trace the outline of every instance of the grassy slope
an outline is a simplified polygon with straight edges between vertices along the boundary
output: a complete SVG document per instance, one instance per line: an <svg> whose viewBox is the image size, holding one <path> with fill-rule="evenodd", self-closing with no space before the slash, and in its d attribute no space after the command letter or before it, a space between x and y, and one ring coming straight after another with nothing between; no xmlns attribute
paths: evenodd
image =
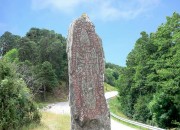
<svg viewBox="0 0 180 130"><path fill-rule="evenodd" d="M120 110L119 101L118 103L117 97L112 98L110 99L108 104L109 104L110 111L119 116L124 118L128 119Z"/></svg>
<svg viewBox="0 0 180 130"><path fill-rule="evenodd" d="M48 112L42 112L41 124L32 124L27 127L23 127L22 130L70 130L70 116L68 115L64 115L56 114Z"/></svg>
<svg viewBox="0 0 180 130"><path fill-rule="evenodd" d="M110 99L108 104L109 104L110 111L115 114L121 117L128 119L128 117L123 114L120 110L120 107L117 97L113 97L115 98ZM118 121L123 124L136 129L139 130L147 130L147 129L140 127L127 123L123 121L118 120L114 118L112 118Z"/></svg>
<svg viewBox="0 0 180 130"><path fill-rule="evenodd" d="M117 91L117 88L114 87L104 82L104 92Z"/></svg>

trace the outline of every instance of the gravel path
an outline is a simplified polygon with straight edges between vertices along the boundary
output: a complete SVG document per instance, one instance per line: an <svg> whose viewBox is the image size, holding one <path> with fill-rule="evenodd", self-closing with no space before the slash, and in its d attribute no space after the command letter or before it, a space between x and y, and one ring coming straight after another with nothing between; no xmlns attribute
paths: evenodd
<svg viewBox="0 0 180 130"><path fill-rule="evenodd" d="M50 104L48 109L45 111L52 112L58 114L70 114L70 111L69 102L61 102L54 104Z"/></svg>
<svg viewBox="0 0 180 130"><path fill-rule="evenodd" d="M47 107L46 111L58 114L70 114L70 111L69 102L58 102L60 103L51 104ZM111 130L136 130L132 128L118 122L112 119L111 120ZM105 94L105 98L108 99L117 95L118 93L117 91L114 91L110 92L106 92Z"/></svg>

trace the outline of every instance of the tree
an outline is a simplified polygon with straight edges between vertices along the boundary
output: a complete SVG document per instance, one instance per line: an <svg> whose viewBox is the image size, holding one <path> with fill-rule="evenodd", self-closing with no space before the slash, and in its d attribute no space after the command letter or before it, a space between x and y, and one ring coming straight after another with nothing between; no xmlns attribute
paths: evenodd
<svg viewBox="0 0 180 130"><path fill-rule="evenodd" d="M146 123L152 124L151 118L152 120L152 114L150 113L150 109L148 109L149 102L152 98L152 95L147 95L145 96L139 96L139 99L138 97L137 101L134 106L134 110L133 119L137 120L141 122L145 122L146 120Z"/></svg>
<svg viewBox="0 0 180 130"><path fill-rule="evenodd" d="M134 110L133 112L134 101L135 99L133 94L132 93L131 86L133 86L134 82L133 77L134 69L130 68L124 68L121 74L121 77L119 77L118 82L119 82L118 87L119 95L118 99L121 107L121 111L126 115L127 115L127 116L132 118L133 116Z"/></svg>
<svg viewBox="0 0 180 130"><path fill-rule="evenodd" d="M9 32L5 32L0 38L0 49L2 46L3 50L2 54L5 55L6 53L7 52L12 49L15 48L17 48L18 43L20 39L20 36L14 35L13 34Z"/></svg>
<svg viewBox="0 0 180 130"><path fill-rule="evenodd" d="M111 86L115 86L115 79L113 75L113 70L109 68L105 69L105 82L111 85Z"/></svg>
<svg viewBox="0 0 180 130"><path fill-rule="evenodd" d="M5 61L13 63L11 62L17 62L18 60L18 50L14 48L14 49L11 50L6 53L3 58Z"/></svg>
<svg viewBox="0 0 180 130"><path fill-rule="evenodd" d="M57 78L56 77L55 72L52 67L52 64L50 62L46 61L42 64L43 65L38 66L39 72L38 70L37 76L37 80L38 82L41 86L43 90L44 96L44 101L46 97L46 94L45 96L46 91L51 91L54 86L55 88L58 84Z"/></svg>
<svg viewBox="0 0 180 130"><path fill-rule="evenodd" d="M22 61L28 60L32 62L33 63L35 63L37 61L36 57L37 59L36 50L37 52L36 48L36 44L32 41L29 40L31 39L29 39L25 37L21 39L18 47L19 51L19 60Z"/></svg>
<svg viewBox="0 0 180 130"><path fill-rule="evenodd" d="M180 25L179 20L180 22L180 15L176 13L174 13L172 17L167 17L167 22L159 27L158 30L153 38L154 45L158 45L158 50L156 54L157 59L155 63L153 68L155 71L157 76L156 76L158 80L158 84L156 93L152 101L151 101L149 109L150 109L152 114L153 114L153 120L157 125L165 128L180 127L179 112L180 114L180 103L176 101L180 94L180 82L179 84L180 78L180 66L179 59L180 55L179 51L180 47L180 43L179 39L180 35L180 30L179 32Z"/></svg>
<svg viewBox="0 0 180 130"><path fill-rule="evenodd" d="M55 72L58 79L59 80L68 82L67 79L68 74L66 73L68 72L67 63L66 44L66 39L60 34L55 33L54 31L50 31L45 29L31 28L29 32L27 32L26 37L27 38L36 43L37 49L36 47L37 57L38 64L42 64L43 62L48 61L52 64L53 69L55 69Z"/></svg>
<svg viewBox="0 0 180 130"><path fill-rule="evenodd" d="M117 65L110 63L106 63L105 66L105 78L104 78L106 83L110 84L112 86L117 86L117 81L121 73L123 67L121 67Z"/></svg>
<svg viewBox="0 0 180 130"><path fill-rule="evenodd" d="M176 88L175 87L172 93L172 90L165 90L164 92L160 92L155 95L153 99L150 103L149 105L149 109L151 110L153 117L153 122L154 122L159 126L163 128L169 128L178 127L176 126L180 125L180 118L179 120L180 114L179 109L180 103L173 99L177 99L179 97L180 93L180 89Z"/></svg>
<svg viewBox="0 0 180 130"><path fill-rule="evenodd" d="M19 73L21 78L25 81L28 87L31 91L34 97L38 94L40 93L40 91L41 85L40 87L39 83L36 78L37 77L35 72L36 70L35 71L35 66L33 66L33 65L30 61L26 60L27 61L17 63L16 65L17 67L17 73Z"/></svg>

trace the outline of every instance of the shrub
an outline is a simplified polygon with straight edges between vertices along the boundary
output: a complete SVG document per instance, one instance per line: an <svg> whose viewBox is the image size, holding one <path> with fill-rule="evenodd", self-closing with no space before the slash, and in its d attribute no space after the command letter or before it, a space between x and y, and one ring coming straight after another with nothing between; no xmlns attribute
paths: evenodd
<svg viewBox="0 0 180 130"><path fill-rule="evenodd" d="M40 115L35 103L32 98L31 94L25 83L22 79L18 78L17 73L16 75L15 70L12 65L1 60L0 63L0 103L1 101L0 108L0 130L18 129L19 128L24 125L27 125L32 122L37 122L37 124L40 120Z"/></svg>

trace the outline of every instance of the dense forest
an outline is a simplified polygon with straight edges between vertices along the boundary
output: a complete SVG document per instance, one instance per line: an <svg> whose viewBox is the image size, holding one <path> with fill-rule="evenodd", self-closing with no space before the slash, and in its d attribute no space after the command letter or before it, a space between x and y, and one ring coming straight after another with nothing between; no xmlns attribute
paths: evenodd
<svg viewBox="0 0 180 130"><path fill-rule="evenodd" d="M119 92L119 101L121 110L124 114L133 119L153 125L156 125L163 128L171 128L180 126L180 14L174 13L172 17L167 17L167 22L159 26L156 32L149 35L145 32L141 32L141 37L136 41L134 49L130 52L127 58L126 64L127 66L123 68L122 72L118 80L119 84L118 86Z"/></svg>
<svg viewBox="0 0 180 130"><path fill-rule="evenodd" d="M111 63L106 63L105 68L105 82L118 88L119 92L118 101L119 99L120 110L127 116L139 121L165 128L171 128L180 127L180 48L180 14L174 13L172 17L167 17L167 22L159 26L155 33L148 34L145 32L141 32L141 37L136 41L134 49L128 55L125 68ZM25 124L27 124L33 121L38 122L40 121L40 116L35 101L37 96L41 100L46 100L47 93L53 93L54 88L64 89L64 86L68 91L68 71L66 49L66 38L61 35L47 29L31 28L24 37L12 34L11 32L5 32L0 38L0 99L1 103L0 112L0 129L15 129Z"/></svg>

